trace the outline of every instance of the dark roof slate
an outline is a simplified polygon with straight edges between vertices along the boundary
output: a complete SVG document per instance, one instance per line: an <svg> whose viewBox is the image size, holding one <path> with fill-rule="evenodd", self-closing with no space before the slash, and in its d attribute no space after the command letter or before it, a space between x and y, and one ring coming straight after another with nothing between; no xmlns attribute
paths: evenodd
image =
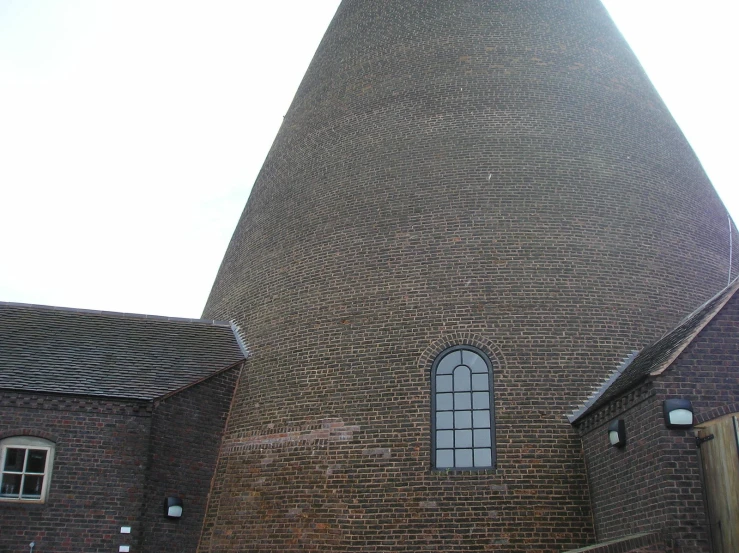
<svg viewBox="0 0 739 553"><path fill-rule="evenodd" d="M588 399L585 404L568 417L571 424L604 405L609 401L632 389L652 375L658 375L669 367L683 350L693 341L698 334L716 315L736 292L739 287L739 279L737 279L681 321L678 325L655 342L627 358L608 380Z"/></svg>
<svg viewBox="0 0 739 553"><path fill-rule="evenodd" d="M0 389L5 389L150 400L170 394L245 360L245 353L239 337L230 323L207 320L170 318L0 302Z"/></svg>

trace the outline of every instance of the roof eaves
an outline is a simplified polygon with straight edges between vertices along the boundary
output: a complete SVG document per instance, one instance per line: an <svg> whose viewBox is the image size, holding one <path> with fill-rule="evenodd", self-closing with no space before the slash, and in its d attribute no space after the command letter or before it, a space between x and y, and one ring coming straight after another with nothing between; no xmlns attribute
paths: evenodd
<svg viewBox="0 0 739 553"><path fill-rule="evenodd" d="M244 363L245 359L240 359L239 361L207 375L197 380L191 382L177 389L153 398L153 400L158 401L165 400L186 390L192 387L235 368Z"/></svg>
<svg viewBox="0 0 739 553"><path fill-rule="evenodd" d="M0 301L0 307L5 306L9 307L51 311L107 316L131 319L142 319L155 321L172 322L178 322L198 324L204 324L210 326L229 327L233 324L229 321L221 320L175 317L145 314L120 312L88 309L53 306L37 304L21 303Z"/></svg>
<svg viewBox="0 0 739 553"><path fill-rule="evenodd" d="M0 390L8 392L28 394L39 394L89 398L98 400L109 399L119 401L129 401L150 402L158 398L152 395L119 395L108 393L100 393L59 390L53 390L37 389L8 386L0 386Z"/></svg>
<svg viewBox="0 0 739 553"><path fill-rule="evenodd" d="M635 350L625 357L619 366L611 375L585 402L581 407L575 410L567 416L570 423L573 424L591 408L620 376L639 354L639 350Z"/></svg>

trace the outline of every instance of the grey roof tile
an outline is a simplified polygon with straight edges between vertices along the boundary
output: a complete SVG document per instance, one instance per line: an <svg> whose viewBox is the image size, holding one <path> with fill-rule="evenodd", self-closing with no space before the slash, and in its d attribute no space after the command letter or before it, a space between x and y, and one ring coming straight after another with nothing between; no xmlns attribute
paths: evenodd
<svg viewBox="0 0 739 553"><path fill-rule="evenodd" d="M652 375L657 375L669 367L677 357L695 338L702 329L713 319L739 288L739 277L680 322L677 327L667 333L655 342L643 349L634 356L630 356L582 406L567 417L573 423L602 406L610 400L635 387Z"/></svg>
<svg viewBox="0 0 739 553"><path fill-rule="evenodd" d="M142 399L149 400L169 394L236 364L245 359L245 353L231 323L207 320L172 318L0 302L0 389Z"/></svg>

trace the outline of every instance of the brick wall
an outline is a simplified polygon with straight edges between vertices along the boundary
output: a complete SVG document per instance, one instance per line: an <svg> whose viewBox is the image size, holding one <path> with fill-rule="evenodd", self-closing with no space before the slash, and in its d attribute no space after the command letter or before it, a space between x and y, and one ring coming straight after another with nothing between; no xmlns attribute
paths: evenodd
<svg viewBox="0 0 739 553"><path fill-rule="evenodd" d="M710 551L706 529L706 519L701 496L698 457L691 431L665 429L662 407L663 395L656 385L650 383L642 386L590 416L580 425L586 458L598 542L642 532L662 532L675 541L676 551L683 553ZM611 447L608 438L608 424L615 419L624 419L628 443L622 448Z"/></svg>
<svg viewBox="0 0 739 553"><path fill-rule="evenodd" d="M212 500L206 520L201 552L270 551L459 551L556 552L594 541L580 441L564 416L607 376L614 361L652 340L725 285L729 259L726 213L686 142L601 5L593 0L461 0L453 2L347 0L342 4L305 77L258 178L217 277L204 317L237 320L254 355L236 394ZM477 340L494 361L498 464L496 470L440 473L430 469L429 373L436 344L457 345ZM321 438L324 424L342 424L346 435Z"/></svg>
<svg viewBox="0 0 739 553"><path fill-rule="evenodd" d="M666 397L675 398L686 398L691 400L699 423L729 413L738 411L737 404L739 400L739 343L739 294L735 294L689 345L659 380L659 384ZM728 410L721 410L728 405L733 407Z"/></svg>
<svg viewBox="0 0 739 553"><path fill-rule="evenodd" d="M739 412L739 296L735 295L681 354L670 369L654 382L661 398L683 398L691 400L697 423L705 422L726 414ZM701 543L706 539L707 519L700 480L700 459L692 431L671 430L667 460L666 492L673 506L667 528L673 528L677 544L683 547L682 551L693 551L694 544Z"/></svg>
<svg viewBox="0 0 739 553"><path fill-rule="evenodd" d="M145 505L143 513L143 552L191 553L196 550L201 531L207 498L235 384L240 372L240 366L221 373L155 404L153 415L149 468L147 476ZM178 496L184 501L183 516L180 520L168 519L163 515L164 498L170 495Z"/></svg>
<svg viewBox="0 0 739 553"><path fill-rule="evenodd" d="M129 543L136 552L140 534L139 517L143 494L150 419L149 405L144 402L6 392L0 393L0 438L16 435L32 435L55 441L56 447L53 471L47 502L43 505L21 505L0 501L0 553L27 551L31 541L36 542L35 553L91 553L117 551L120 543ZM120 526L132 526L133 533L127 537L120 534Z"/></svg>
<svg viewBox="0 0 739 553"><path fill-rule="evenodd" d="M734 296L661 376L609 404L580 423L586 456L598 539L604 540L642 531L661 531L673 539L678 552L710 552L707 519L700 478L700 459L692 430L665 429L662 407L663 400L669 398L691 399L698 423L739 410L739 381L736 370L739 365L739 298ZM607 424L615 418L623 418L626 424L627 444L624 448L610 448L607 436Z"/></svg>

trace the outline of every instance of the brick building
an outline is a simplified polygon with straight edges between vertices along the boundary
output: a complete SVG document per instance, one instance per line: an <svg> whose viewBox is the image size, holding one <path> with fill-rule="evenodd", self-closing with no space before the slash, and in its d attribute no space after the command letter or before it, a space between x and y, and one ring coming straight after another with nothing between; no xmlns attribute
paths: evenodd
<svg viewBox="0 0 739 553"><path fill-rule="evenodd" d="M118 551L120 546L129 546L131 551L193 551L197 543L214 464L234 386L245 357L230 323L164 318L0 303L0 438L2 478L0 493L0 552L28 551L32 542L37 552ZM169 519L162 514L166 497L176 497L183 502L182 519Z"/></svg>
<svg viewBox="0 0 739 553"><path fill-rule="evenodd" d="M606 540L637 533L658 534L677 551L706 552L714 551L727 552L739 549L739 498L736 493L739 480L739 427L735 421L739 413L739 298L736 294L739 280L732 284L681 322L677 327L627 360L584 406L570 417L582 437L588 471L597 538ZM675 399L688 400L694 416L693 423L686 428L667 428L664 402ZM606 438L613 422L623 421L624 443L612 446ZM711 488L716 481L725 489ZM713 505L717 501L726 503L723 508Z"/></svg>
<svg viewBox="0 0 739 553"><path fill-rule="evenodd" d="M453 2L344 0L318 49L260 173L217 276L203 316L238 323L250 348L242 379L223 384L213 432L203 471L212 470L212 488L203 485L189 499L199 503L181 550L205 552L484 552L555 553L585 547L591 552L678 553L708 550L710 537L729 525L709 531L709 507L702 503L701 462L693 433L718 435L739 401L732 344L737 340L732 308L739 259L731 253L738 234L692 151L601 4L595 0L460 0ZM128 490L127 510L139 514L140 551L151 551L166 530L185 529L148 515L184 485L168 485L169 467L153 463ZM156 413L168 403L151 393L151 441L167 451L182 442L167 418L155 425ZM671 399L689 401L697 421L689 429L666 428L661 408ZM628 434L624 446L609 446L611 421ZM156 458L189 466L195 459L178 454ZM46 510L63 507L54 501L55 467ZM180 323L182 328L212 328L203 322ZM208 379L171 397L196 392ZM721 441L702 441L701 454ZM238 354L219 368L241 363ZM612 376L617 360L630 359ZM88 551L111 550L97 542ZM229 421L217 446L226 411Z"/></svg>
<svg viewBox="0 0 739 553"><path fill-rule="evenodd" d="M344 0L328 28L260 172L206 304L205 316L238 320L254 355L234 399L200 545L201 553L247 551L446 551L560 552L602 540L644 533L639 526L603 524L594 514L581 438L567 419L610 375L618 360L656 340L720 290L739 269L730 245L738 236L694 154L601 4L595 0L462 0L453 2ZM663 547L649 535L631 539L627 547ZM644 531L671 525L653 522Z"/></svg>

